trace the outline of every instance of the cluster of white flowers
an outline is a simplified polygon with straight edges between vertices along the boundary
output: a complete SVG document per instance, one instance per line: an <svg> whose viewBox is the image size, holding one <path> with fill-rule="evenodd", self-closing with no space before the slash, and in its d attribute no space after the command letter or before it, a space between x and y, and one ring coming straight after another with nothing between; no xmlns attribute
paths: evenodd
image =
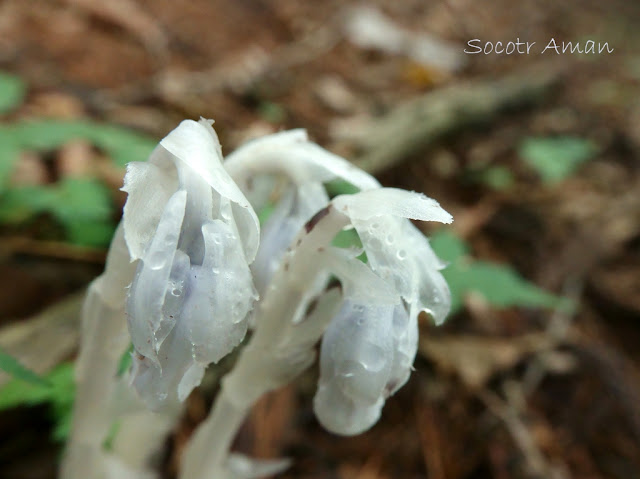
<svg viewBox="0 0 640 479"><path fill-rule="evenodd" d="M270 135L241 146L223 162L220 145L210 121L185 121L162 141L146 163L130 163L123 188L129 195L124 211L122 228L131 265L110 262L101 281L121 269L119 284L130 283L124 308L135 352L129 381L150 409L172 411L201 381L207 364L218 362L242 341L249 327L254 331L231 373L223 379L221 392L211 415L196 434L186 452L181 479L252 477L279 469L283 464L257 464L228 452L234 434L254 401L267 391L285 384L315 361L315 344L321 339L319 384L314 401L315 415L329 431L350 436L368 429L378 420L384 401L408 380L418 344L418 313L426 310L439 325L448 313L451 297L440 271L444 266L431 249L427 239L409 220L452 222L452 218L435 201L417 193L381 187L375 178L309 141L303 129ZM337 233L346 229L354 229L362 247L340 248L331 245ZM361 192L329 198L325 184L334 180L346 181ZM261 230L256 215L276 198L275 207ZM341 283L341 289L329 288L333 276ZM112 246L122 248L122 238ZM357 258L366 252L366 263ZM84 358L92 353L83 348Z"/></svg>

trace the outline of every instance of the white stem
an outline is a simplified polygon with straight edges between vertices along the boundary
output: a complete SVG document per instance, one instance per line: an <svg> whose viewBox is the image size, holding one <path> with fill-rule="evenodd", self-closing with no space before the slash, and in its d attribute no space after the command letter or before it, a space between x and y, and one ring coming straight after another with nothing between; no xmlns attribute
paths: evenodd
<svg viewBox="0 0 640 479"><path fill-rule="evenodd" d="M308 289L320 275L324 274L322 265L312 259L328 246L336 233L346 225L348 219L330 206L313 218L293 243L292 250L287 253L274 277L265 297L256 310L256 328L250 342L242 352L233 370L223 378L221 390L210 415L198 428L185 453L180 479L225 479L235 477L228 467L228 459L232 442L251 407L263 394L286 384L310 365L314 358L313 345L320 337L324 328L334 313L337 305L337 295L331 295L316 306L316 310L302 323L296 325L294 319L310 300Z"/></svg>
<svg viewBox="0 0 640 479"><path fill-rule="evenodd" d="M129 257L124 240L123 229L119 226L110 250L105 273L90 285L82 312L82 337L80 353L76 362L76 376L77 390L75 398L73 424L61 470L61 479L85 479L87 474L100 460L102 443L109 429L111 420L109 404L116 385L119 360L128 343L126 322L124 314L127 280L127 272L119 273L118 268L130 269Z"/></svg>
<svg viewBox="0 0 640 479"><path fill-rule="evenodd" d="M126 289L135 271L135 264L130 263L128 250L124 241L123 228L119 226L114 237L107 259L105 272L90 285L82 312L82 329L81 348L76 364L76 378L77 390L75 398L73 424L60 471L61 479L144 479L156 477L145 468L143 463L151 454L158 444L157 440L142 442L136 445L137 451L128 451L124 456L104 451L103 444L116 417L120 415L116 410L123 397L117 374L120 360L130 341L125 314ZM160 422L148 412L143 423L137 420L137 427L153 429L150 423L162 424L167 430L166 422L169 418L162 418Z"/></svg>

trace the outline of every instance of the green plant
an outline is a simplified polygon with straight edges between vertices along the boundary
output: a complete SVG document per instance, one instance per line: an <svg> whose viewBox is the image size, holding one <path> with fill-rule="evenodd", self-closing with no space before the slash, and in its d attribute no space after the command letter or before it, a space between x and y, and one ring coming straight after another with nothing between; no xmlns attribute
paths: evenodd
<svg viewBox="0 0 640 479"><path fill-rule="evenodd" d="M49 405L54 426L52 436L57 441L64 442L68 436L70 428L75 390L73 363L63 363L41 378L30 371L25 376L25 372L11 367L6 370L14 375L13 379L0 388L0 411L22 406L33 406L45 404ZM6 364L6 359L2 359L3 369Z"/></svg>
<svg viewBox="0 0 640 479"><path fill-rule="evenodd" d="M43 213L50 214L64 229L68 241L76 244L92 246L107 246L115 230L114 211L108 188L93 178L64 178L55 184L39 186L13 186L8 183L9 176L23 151L54 151L70 141L77 139L87 140L110 156L117 166L124 167L128 162L145 159L154 147L154 142L146 137L123 128L91 122L87 120L78 121L39 120L0 125L0 223L21 224Z"/></svg>
<svg viewBox="0 0 640 479"><path fill-rule="evenodd" d="M527 138L520 144L518 152L523 161L535 170L540 176L544 183L552 184L560 182L572 174L582 164L593 157L598 150L593 142L581 138L565 136L553 138Z"/></svg>
<svg viewBox="0 0 640 479"><path fill-rule="evenodd" d="M455 313L462 308L465 296L471 293L482 295L490 305L496 308L519 307L568 308L572 305L567 299L556 296L540 288L526 280L511 266L479 260L475 260L469 256L469 249L465 242L447 230L442 230L432 236L431 245L438 256L450 263L442 272L450 287L452 303L451 312Z"/></svg>

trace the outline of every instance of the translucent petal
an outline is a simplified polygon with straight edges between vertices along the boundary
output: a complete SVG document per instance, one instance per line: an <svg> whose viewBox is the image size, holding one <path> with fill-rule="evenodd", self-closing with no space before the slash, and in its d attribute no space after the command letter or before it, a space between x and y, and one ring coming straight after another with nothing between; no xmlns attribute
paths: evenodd
<svg viewBox="0 0 640 479"><path fill-rule="evenodd" d="M139 353L153 360L157 360L157 352L162 342L175 322L172 318L165 317L163 309L172 271L175 280L174 256L175 258L186 202L186 191L180 190L173 195L166 204L165 208L155 233L139 264L129 292L127 307L129 328L133 343ZM184 260L179 257L177 267L184 270ZM162 336L155 334L161 329L165 330Z"/></svg>
<svg viewBox="0 0 640 479"><path fill-rule="evenodd" d="M237 206L233 211L234 217L239 226L245 233L241 239L247 260L252 261L257 251L259 240L259 224L257 216L248 201L222 165L221 149L216 135L208 121L204 120L197 122L190 120L185 120L180 125L161 141L160 145L205 181L224 198L227 198Z"/></svg>
<svg viewBox="0 0 640 479"><path fill-rule="evenodd" d="M394 357L389 379L385 389L385 397L392 395L408 381L417 350L418 346L418 338L419 334L417 316L416 314L410 316L406 310L404 304L399 304L394 310L393 322L394 350Z"/></svg>
<svg viewBox="0 0 640 479"><path fill-rule="evenodd" d="M425 221L436 221L449 224L454 220L451 215L441 208L438 202L419 193L393 188L379 188L374 190L365 191L352 195L342 195L335 198L333 202L337 209L345 212L351 219L360 220L366 220L376 216L392 216Z"/></svg>
<svg viewBox="0 0 640 479"><path fill-rule="evenodd" d="M196 362L193 357L191 344L185 338L187 332L183 323L179 321L159 348L158 355L158 362L153 362L147 357L134 355L131 376L132 385L150 409L157 411L171 407L179 401L183 401L195 386L199 384L204 374L204 366Z"/></svg>
<svg viewBox="0 0 640 479"><path fill-rule="evenodd" d="M249 179L257 174L281 173L287 176L298 185L313 182L322 183L337 179L345 180L362 190L366 190L380 187L378 181L370 175L339 156L333 154L308 140L306 132L299 129L269 135L249 142L239 148L228 156L225 165L231 176L240 184L246 186Z"/></svg>
<svg viewBox="0 0 640 479"><path fill-rule="evenodd" d="M178 182L175 167L169 162L159 160L157 164L151 163L132 162L127 165L127 172L122 190L129 193L124 207L123 222L125 238L132 260L141 258L147 245L151 240L159 222L165 205L171 196L178 188ZM150 158L162 156L162 147L156 147Z"/></svg>
<svg viewBox="0 0 640 479"><path fill-rule="evenodd" d="M440 271L446 265L433 252L426 237L408 220L390 216L379 216L363 220L357 219L351 220L366 251L369 265L381 278L391 283L395 289L411 306L410 315L416 315L423 310L429 313L437 324L441 324L450 310L450 290Z"/></svg>
<svg viewBox="0 0 640 479"><path fill-rule="evenodd" d="M323 337L320 356L320 380L314 403L314 409L318 418L327 429L340 434L354 434L364 431L373 425L379 416L393 369L394 350L396 343L393 328L395 304L373 305L355 302L350 299L346 299L337 315L333 319Z"/></svg>
<svg viewBox="0 0 640 479"><path fill-rule="evenodd" d="M290 466L291 462L289 459L252 459L241 454L233 453L228 456L228 467L232 474L233 479L257 479L263 477L272 476L280 473L284 471Z"/></svg>
<svg viewBox="0 0 640 479"><path fill-rule="evenodd" d="M201 380L205 367L226 355L243 339L247 328L247 315L256 297L247 260L255 256L259 234L256 216L246 199L222 167L220 145L210 124L204 120L200 122L185 121L165 138L151 156L148 163L134 164L129 169L125 186L130 195L125 210L124 229L129 248L141 259L128 295L127 308L130 333L136 351L132 381L139 394L151 407L159 408L185 398Z"/></svg>
<svg viewBox="0 0 640 479"><path fill-rule="evenodd" d="M291 187L283 196L262 229L261 243L255 260L251 268L254 273L254 278L257 289L261 294L265 291L267 284L278 267L285 252L290 246L292 242L309 218L328 203L328 197L323 187L319 184L312 183L303 189Z"/></svg>
<svg viewBox="0 0 640 479"><path fill-rule="evenodd" d="M191 343L194 357L201 363L217 362L239 344L247 331L247 316L257 295L252 285L250 271L236 237L230 227L221 220L215 220L202 227L205 240L205 257L202 266L192 266L190 277L190 287L182 311L182 317L187 333L186 339Z"/></svg>
<svg viewBox="0 0 640 479"><path fill-rule="evenodd" d="M358 403L348 396L344 394L335 381L328 381L319 384L313 403L315 415L324 428L333 433L341 435L355 435L364 432L373 426L379 419L384 402L382 397L372 404Z"/></svg>

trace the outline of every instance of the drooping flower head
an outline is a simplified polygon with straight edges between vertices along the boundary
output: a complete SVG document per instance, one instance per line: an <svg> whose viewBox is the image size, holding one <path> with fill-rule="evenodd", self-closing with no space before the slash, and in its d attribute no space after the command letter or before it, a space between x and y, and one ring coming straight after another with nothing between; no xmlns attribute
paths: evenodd
<svg viewBox="0 0 640 479"><path fill-rule="evenodd" d="M123 217L125 238L132 261L139 260L127 302L129 329L135 350L132 383L138 392L152 409L183 399L200 383L206 366L221 359L243 340L247 327L247 314L257 296L248 265L256 255L259 239L259 223L254 211L245 197L223 168L220 144L210 122L186 120L161 141L146 163L129 163L123 190L129 194Z"/></svg>
<svg viewBox="0 0 640 479"><path fill-rule="evenodd" d="M323 338L320 357L321 375L314 406L317 417L327 429L340 434L356 434L369 428L377 421L386 398L394 393L408 380L417 349L418 333L417 315L422 311L429 313L437 325L443 322L450 308L450 296L447 284L439 271L446 265L436 257L424 235L408 219L449 223L453 219L436 202L420 194L389 188L381 188L376 179L341 158L308 141L303 130L293 130L254 140L230 155L224 164L257 209L263 207L273 187L262 175L281 174L287 179L284 192L264 227L257 258L252 268L259 291L263 292L293 246L292 242L310 218L319 218L328 211L329 198L324 183L337 179L344 180L359 189L360 193L337 197L330 203L333 213L344 216L344 227L354 229L367 256L367 267L357 267L356 252L346 253L318 243L317 252L306 258L317 280L311 283L305 282L306 295L293 318L294 324L302 320L301 310L314 297L320 295L328 278L334 274L343 284L342 306L329 324ZM345 281L351 285L344 290Z"/></svg>
<svg viewBox="0 0 640 479"><path fill-rule="evenodd" d="M325 188L326 183L336 180L344 180L360 190L379 188L380 184L375 178L338 156L309 141L305 130L298 129L274 134L248 142L227 157L224 167L247 195L256 210L264 208L273 189L274 177L284 177L284 187L278 203L262 229L262 236L257 256L252 268L257 288L262 293L279 264L284 253L307 220L329 203L329 197Z"/></svg>
<svg viewBox="0 0 640 479"><path fill-rule="evenodd" d="M368 258L369 274L359 273L357 284L360 289L371 290L372 277L386 285L387 299L382 301L357 298L345 291L342 307L331 321L323 337L320 358L320 379L314 402L315 415L327 429L338 434L351 435L365 431L377 422L386 398L393 394L408 380L417 349L418 335L417 317L420 311L428 312L438 325L443 321L450 307L450 295L447 285L439 271L445 266L434 254L424 236L408 219L450 223L452 218L437 202L420 194L389 188L383 188L334 198L331 206L348 218L349 223L356 229Z"/></svg>

